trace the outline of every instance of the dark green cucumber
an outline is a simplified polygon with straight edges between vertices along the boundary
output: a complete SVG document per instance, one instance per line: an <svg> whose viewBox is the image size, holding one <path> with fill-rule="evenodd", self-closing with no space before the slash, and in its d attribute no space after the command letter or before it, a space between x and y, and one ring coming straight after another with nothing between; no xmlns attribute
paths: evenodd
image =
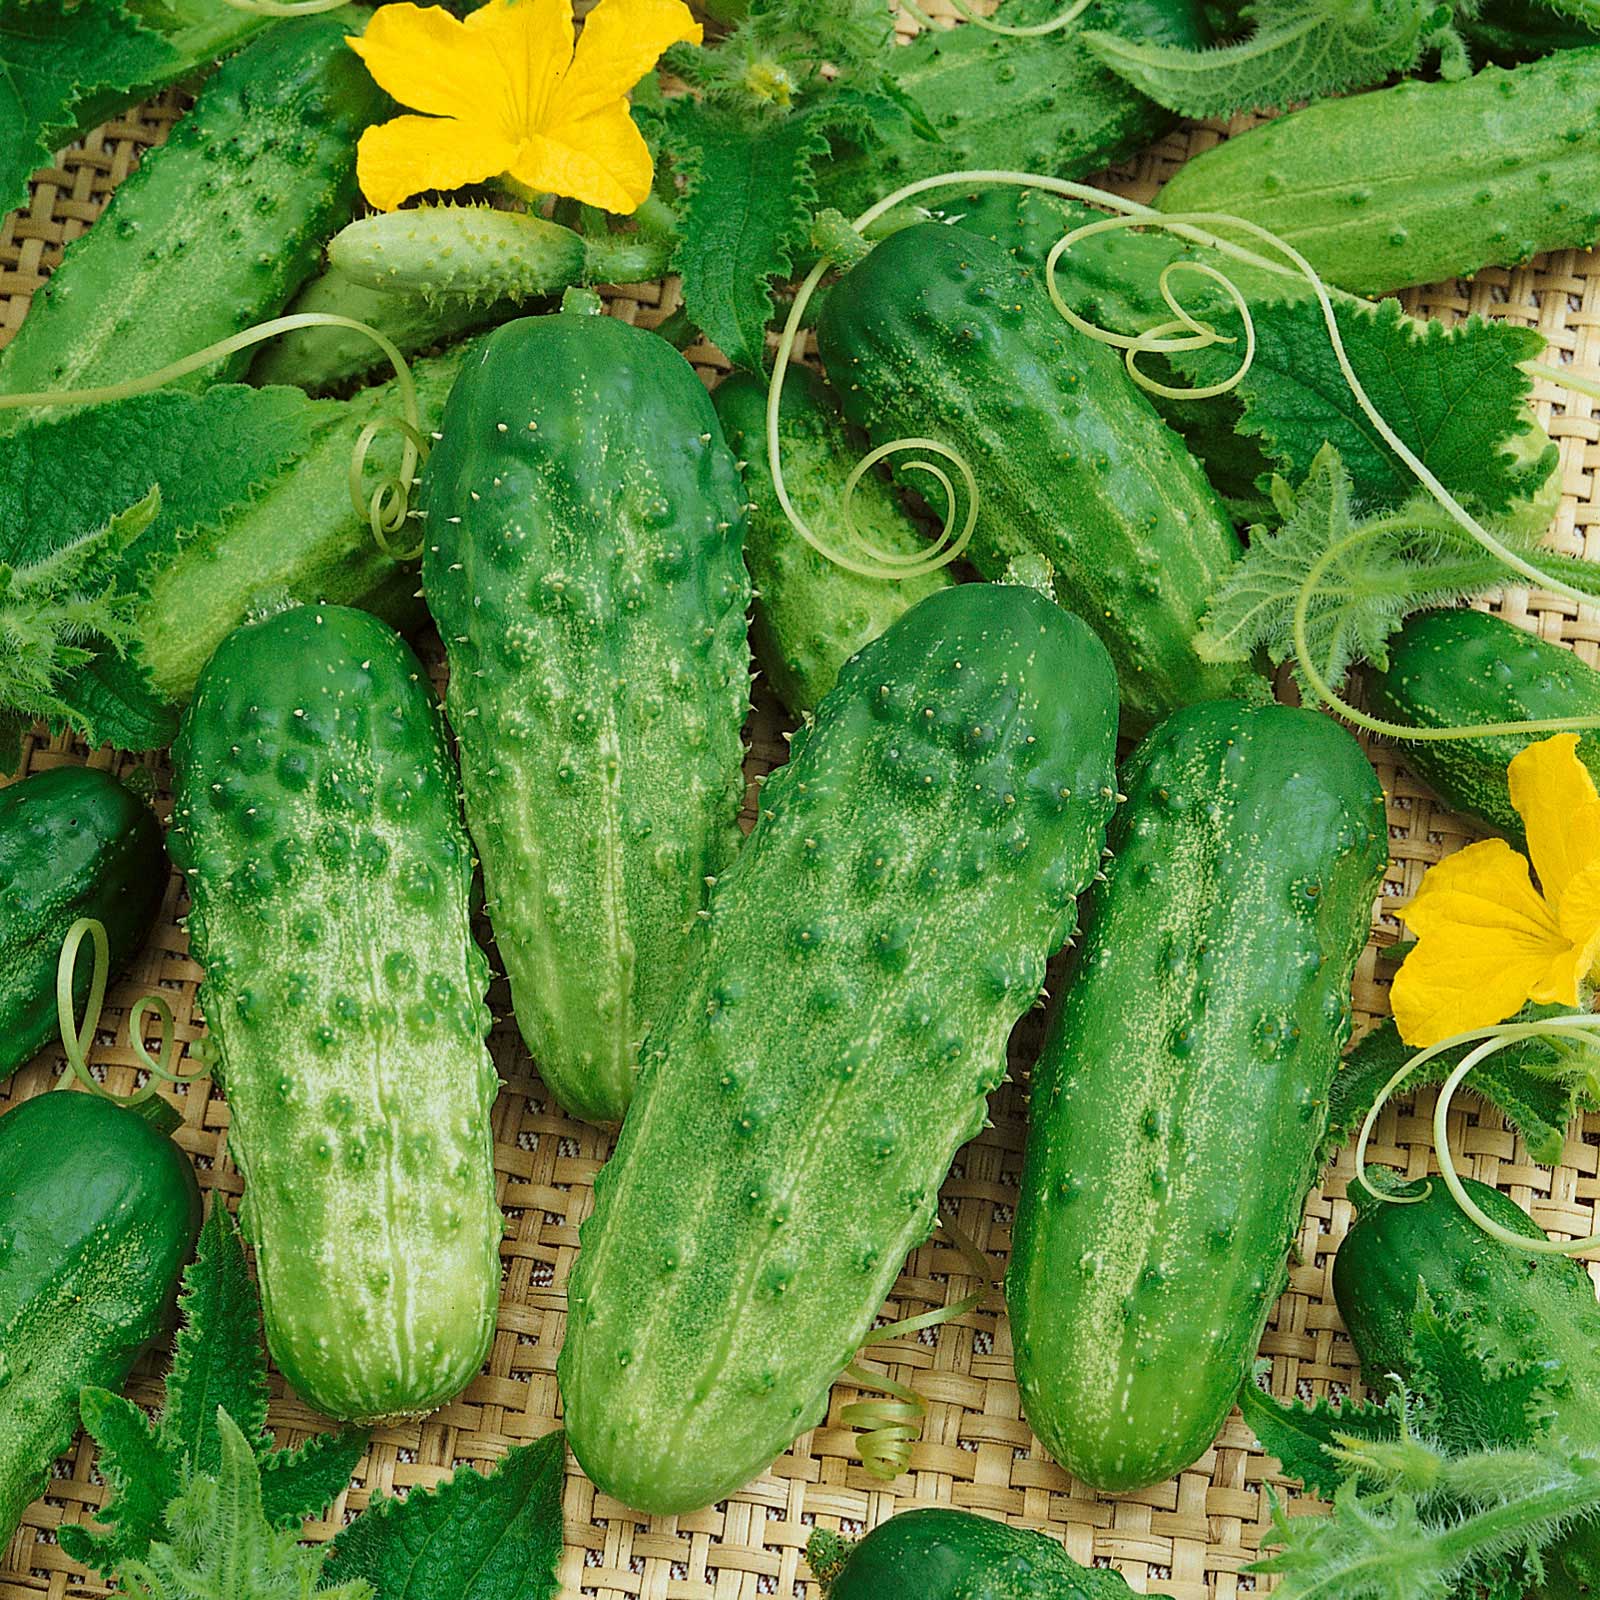
<svg viewBox="0 0 1600 1600"><path fill-rule="evenodd" d="M373 1421L419 1415L454 1395L478 1372L493 1333L499 1280L500 1211L496 1208L490 1112L498 1082L485 1046L487 963L470 935L469 899L473 870L452 762L430 684L416 656L379 620L351 609L306 605L236 630L203 671L174 747L173 857L189 879L191 944L205 971L201 995L230 1109L229 1148L246 1184L240 1217L256 1251L268 1346L278 1366L308 1404L339 1420Z"/></svg>
<svg viewBox="0 0 1600 1600"><path fill-rule="evenodd" d="M1369 704L1374 715L1410 727L1457 727L1508 721L1600 716L1600 674L1576 655L1488 613L1466 608L1422 612L1408 618L1390 645L1387 670L1366 669ZM1524 837L1521 819L1511 804L1507 775L1508 763L1539 735L1505 735L1488 737L1400 742L1406 761L1453 809L1480 820L1520 844ZM1583 732L1577 748L1580 758L1600 782L1600 733Z"/></svg>
<svg viewBox="0 0 1600 1600"><path fill-rule="evenodd" d="M743 492L709 397L690 365L662 339L611 318L569 313L512 322L491 335L454 389L423 479L425 593L450 657L449 713L459 741L468 819L484 868L486 895L518 1022L543 1079L568 1113L605 1124L620 1121L631 1096L640 1038L661 1016L682 976L707 884L734 854L743 785L741 731L749 701Z"/></svg>
<svg viewBox="0 0 1600 1600"><path fill-rule="evenodd" d="M1475 60L1511 65L1545 56L1553 51L1600 44L1600 18L1590 11L1588 21L1578 14L1582 7L1574 7L1571 13L1529 0L1489 0L1471 15L1459 14L1456 23Z"/></svg>
<svg viewBox="0 0 1600 1600"><path fill-rule="evenodd" d="M169 875L160 829L152 811L109 773L74 765L45 769L0 790L0 1078L22 1065L57 1034L56 972L61 945L71 925L81 917L97 918L106 928L113 974L121 969L144 942L159 908ZM75 986L77 1004L82 1006L91 983L91 962L80 960Z"/></svg>
<svg viewBox="0 0 1600 1600"><path fill-rule="evenodd" d="M927 597L851 660L764 789L756 828L716 886L676 1002L647 1039L637 1093L614 1156L598 1175L595 1211L583 1226L559 1368L569 1440L586 1473L609 1494L652 1514L707 1506L750 1479L825 1412L829 1388L869 1330L910 1249L928 1237L941 1181L958 1146L984 1126L987 1094L1003 1080L1007 1035L1039 994L1047 960L1074 925L1077 896L1099 865L1103 826L1113 804L1114 677L1105 652L1082 622L1022 586L965 583Z"/></svg>
<svg viewBox="0 0 1600 1600"><path fill-rule="evenodd" d="M1210 38L1197 0L1096 0L1077 27L1020 42L972 27L925 28L909 44L892 52L885 64L901 105L874 110L870 141L853 148L842 134L835 140L835 157L818 165L819 202L851 217L907 182L951 171L1000 168L1068 178L1085 177L1147 146L1177 120L1107 69L1078 35L1089 27L1178 47L1199 48ZM1052 0L1007 0L1000 22L1042 21L1060 9Z"/></svg>
<svg viewBox="0 0 1600 1600"><path fill-rule="evenodd" d="M1490 65L1464 81L1408 82L1364 94L1323 100L1228 140L1182 166L1156 198L1161 211L1235 215L1268 229L1299 249L1329 283L1366 295L1471 274L1486 266L1523 264L1544 251L1589 245L1600 235L1600 124L1593 112L1600 95L1599 45L1563 51L1509 70Z"/></svg>
<svg viewBox="0 0 1600 1600"><path fill-rule="evenodd" d="M1071 1558L1055 1539L986 1517L947 1508L926 1508L895 1515L858 1541L843 1540L825 1529L814 1532L807 1546L807 1560L824 1591L825 1600L1097 1600L1132 1595L1126 1581L1115 1571L1085 1568Z"/></svg>
<svg viewBox="0 0 1600 1600"><path fill-rule="evenodd" d="M356 136L384 107L385 99L344 39L356 23L344 15L304 17L266 31L228 61L206 85L192 110L117 191L102 220L72 245L0 357L0 395L56 391L113 384L149 373L277 313L315 266L323 243L354 206ZM242 371L250 356L247 352L181 381L192 389ZM15 428L38 412L0 409L0 432Z"/></svg>
<svg viewBox="0 0 1600 1600"><path fill-rule="evenodd" d="M1355 740L1330 718L1290 707L1208 704L1179 711L1144 742L1121 774L1129 799L1111 830L1109 880L1096 895L1078 961L1032 1080L1029 1133L1007 1287L1023 1411L1055 1459L1092 1486L1117 1493L1149 1486L1193 1463L1214 1439L1250 1366L1315 1175L1332 1079L1350 1026L1350 984L1387 854L1379 781Z"/></svg>
<svg viewBox="0 0 1600 1600"><path fill-rule="evenodd" d="M1459 1207L1441 1181L1433 1180L1424 1193L1416 1184L1399 1192L1416 1203L1387 1204L1370 1199L1359 1184L1350 1186L1360 1216L1337 1250L1332 1277L1335 1299L1370 1385L1379 1393L1390 1392L1393 1375L1410 1381L1414 1370L1411 1328L1420 1285L1441 1314L1466 1320L1484 1364L1486 1386L1491 1366L1546 1366L1551 1376L1543 1397L1550 1410L1549 1432L1584 1449L1600 1449L1600 1311L1593 1282L1582 1264L1569 1257L1518 1251L1483 1232ZM1600 1588L1600 1531L1591 1524L1573 1529L1549 1554L1545 1600L1562 1600ZM1515 1233L1542 1240L1544 1233L1510 1197L1471 1179L1462 1180L1470 1197L1492 1220ZM1475 1415L1474 1371L1463 1364L1454 1375L1468 1390L1443 1399L1458 1402L1462 1417Z"/></svg>
<svg viewBox="0 0 1600 1600"><path fill-rule="evenodd" d="M1002 247L983 237L934 223L904 229L879 244L830 291L819 322L819 347L848 416L880 443L929 434L961 454L973 471L979 490L978 520L968 557L985 577L1000 577L1013 557L1032 552L1052 562L1060 602L1096 628L1118 668L1125 730L1141 729L1177 705L1239 691L1238 669L1204 663L1193 649L1205 605L1240 552L1237 536L1196 462L1127 376L1117 352L1074 331L1055 311L1038 276L1017 266ZM911 472L906 483L927 490L926 476Z"/></svg>
<svg viewBox="0 0 1600 1600"><path fill-rule="evenodd" d="M767 384L742 372L721 383L712 395L730 447L743 462L750 504L745 552L755 596L750 639L758 661L783 703L796 715L811 711L834 684L842 663L926 595L953 581L944 567L906 580L875 579L853 573L824 557L793 528L776 497L767 450L765 425ZM845 518L843 484L858 458L830 393L815 375L803 369L789 373L781 403L779 431L785 485L802 518L834 549L849 550L855 542ZM910 555L928 548L928 540L885 480L870 474L862 480L849 510L856 527L875 548Z"/></svg>
<svg viewBox="0 0 1600 1600"><path fill-rule="evenodd" d="M10 1538L26 1506L48 1487L52 1461L67 1448L79 1423L78 1394L86 1384L119 1389L142 1349L162 1332L173 1307L180 1271L193 1250L202 1217L198 1186L190 1164L179 1148L142 1116L93 1095L55 1091L25 1101L0 1118L0 1548Z"/></svg>

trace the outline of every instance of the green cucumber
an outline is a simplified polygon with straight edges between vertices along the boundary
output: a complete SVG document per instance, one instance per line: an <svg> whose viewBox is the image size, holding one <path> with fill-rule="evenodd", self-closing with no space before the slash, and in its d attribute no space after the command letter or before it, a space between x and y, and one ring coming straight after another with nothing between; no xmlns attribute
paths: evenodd
<svg viewBox="0 0 1600 1600"><path fill-rule="evenodd" d="M1357 96L1323 100L1228 140L1185 164L1162 189L1155 203L1162 211L1235 215L1268 229L1299 249L1328 282L1364 295L1473 274L1482 267L1519 265L1546 251L1590 245L1600 236L1600 125L1593 112L1600 93L1600 46L1566 50L1508 70L1490 65L1464 81L1410 81Z"/></svg>
<svg viewBox="0 0 1600 1600"><path fill-rule="evenodd" d="M884 64L899 106L874 106L870 140L853 146L842 133L834 139L835 156L818 167L819 203L853 217L891 191L910 181L956 170L1004 168L1068 178L1085 177L1147 146L1177 120L1107 69L1079 35L1092 27L1163 44L1196 49L1211 38L1197 0L1097 0L1074 28L1023 41L968 26L924 28L910 43L891 52ZM1062 9L1051 0L1009 0L999 20L1007 25L1042 20Z"/></svg>
<svg viewBox="0 0 1600 1600"><path fill-rule="evenodd" d="M1486 1387L1495 1368L1534 1365L1551 1375L1540 1399L1549 1409L1548 1432L1585 1448L1600 1448L1600 1311L1593 1282L1582 1264L1567 1256L1521 1252L1492 1238L1464 1213L1441 1182L1400 1189L1407 1204L1387 1204L1368 1198L1359 1184L1350 1188L1360 1214L1336 1253L1332 1276L1334 1296L1369 1383L1377 1393L1391 1392L1392 1375L1409 1382L1413 1374L1412 1323L1421 1287L1440 1314L1466 1320L1484 1367L1459 1366L1454 1376L1466 1389L1443 1398L1456 1402L1463 1419L1481 1413L1473 1386L1480 1369ZM1600 1588L1600 1532L1592 1524L1576 1527L1550 1552L1545 1594L1552 1600ZM1509 1197L1474 1180L1462 1179L1468 1195L1490 1218L1515 1233L1542 1240L1545 1232ZM1508 1443L1497 1437L1482 1441L1485 1446Z"/></svg>
<svg viewBox="0 0 1600 1600"><path fill-rule="evenodd" d="M1576 655L1488 613L1467 609L1444 609L1413 614L1390 643L1387 669L1365 669L1369 706L1374 715L1409 727L1458 727L1500 722L1600 715L1600 674ZM1521 845L1524 839L1522 820L1511 804L1506 767L1538 735L1502 735L1444 740L1399 741L1406 762L1454 810L1474 817ZM1577 747L1578 756L1600 782L1600 733L1583 732Z"/></svg>
<svg viewBox="0 0 1600 1600"><path fill-rule="evenodd" d="M487 963L470 936L471 857L443 728L422 666L393 632L365 612L321 606L292 608L233 632L203 671L176 742L172 855L189 880L191 945L205 970L201 996L230 1109L229 1148L246 1184L240 1219L256 1250L268 1345L279 1368L309 1405L337 1419L370 1422L422 1414L460 1391L481 1366L495 1326L501 1222L495 1199L490 1110L498 1083L485 1046Z"/></svg>
<svg viewBox="0 0 1600 1600"><path fill-rule="evenodd" d="M1143 728L1177 705L1239 691L1239 669L1202 662L1193 646L1207 602L1240 552L1237 536L1195 461L1128 377L1117 352L1072 330L1056 313L1038 276L1017 267L998 243L937 223L900 230L876 246L831 289L819 321L819 348L848 416L879 443L930 434L962 455L975 475L979 496L977 525L966 555L985 577L999 578L1013 557L1032 552L1051 561L1061 602L1096 628L1118 668L1126 730ZM924 475L911 472L905 481L937 500Z"/></svg>
<svg viewBox="0 0 1600 1600"><path fill-rule="evenodd" d="M79 1422L78 1391L89 1384L119 1389L141 1351L164 1330L172 1312L181 1269L193 1251L201 1220L200 1194L192 1167L178 1147L141 1115L93 1095L55 1091L22 1102L0 1118L0 1548L8 1541L27 1505L49 1486L52 1461L68 1447Z"/></svg>
<svg viewBox="0 0 1600 1600"><path fill-rule="evenodd" d="M468 819L484 868L486 896L519 1025L544 1081L569 1114L602 1123L619 1122L631 1098L640 1038L658 1020L682 976L707 884L734 854L743 784L741 732L749 700L743 493L709 398L691 366L662 339L611 318L568 313L511 322L491 336L455 387L423 479L424 589L450 659L449 714L459 740Z"/></svg>
<svg viewBox="0 0 1600 1600"><path fill-rule="evenodd" d="M750 639L757 659L781 701L797 716L812 710L835 683L841 664L923 597L951 583L943 567L905 580L875 579L852 573L822 555L793 528L776 497L766 444L766 382L737 373L720 384L712 396L731 448L745 463L745 483L751 497L746 555L755 595ZM858 458L831 395L815 375L803 369L789 373L781 401L779 431L784 478L790 497L805 520L833 549L850 549L854 541L844 513L843 483ZM928 540L902 506L898 495L880 476L864 476L850 509L856 527L875 548L911 556L927 548Z"/></svg>
<svg viewBox="0 0 1600 1600"><path fill-rule="evenodd" d="M1129 799L1110 832L1114 857L1032 1082L1029 1131L1007 1288L1023 1414L1062 1466L1096 1488L1117 1493L1147 1487L1192 1464L1214 1439L1251 1364L1265 1321L1286 1279L1286 1261L1316 1169L1332 1081L1350 1024L1350 984L1387 854L1383 799L1376 775L1355 740L1329 717L1283 706L1208 704L1179 711L1146 740L1122 771Z"/></svg>
<svg viewBox="0 0 1600 1600"><path fill-rule="evenodd" d="M816 1530L807 1544L807 1561L823 1588L825 1600L1095 1600L1132 1594L1125 1580L1115 1571L1085 1568L1071 1558L1055 1539L989 1518L944 1507L929 1507L895 1515L858 1541L845 1540L826 1530Z"/></svg>
<svg viewBox="0 0 1600 1600"><path fill-rule="evenodd" d="M56 973L61 946L72 924L82 917L97 918L106 928L112 974L120 971L143 944L159 909L169 876L160 828L151 810L108 772L75 766L47 768L0 789L0 1078L11 1073L57 1035ZM91 986L91 964L83 960L75 977L75 997L81 1007Z"/></svg>
<svg viewBox="0 0 1600 1600"><path fill-rule="evenodd" d="M614 1155L600 1173L569 1292L569 1321L558 1367L570 1443L586 1472L606 1493L651 1514L708 1506L749 1480L825 1412L829 1388L869 1330L909 1251L929 1235L939 1189L956 1149L984 1126L987 1095L1002 1081L1011 1026L1039 995L1047 960L1074 926L1077 896L1095 872L1113 799L1114 676L1105 652L1085 625L1028 588L965 583L927 597L851 660L764 789L756 828L714 889L688 981L646 1044L637 1094Z"/></svg>
<svg viewBox="0 0 1600 1600"><path fill-rule="evenodd" d="M101 221L72 245L0 357L0 395L58 391L114 384L151 372L277 313L315 266L323 244L354 205L356 137L387 102L345 40L353 25L347 16L308 16L265 31L226 63L204 86L194 108L118 190ZM244 353L180 381L191 390L242 371L250 358ZM0 432L17 428L37 412L0 409Z"/></svg>

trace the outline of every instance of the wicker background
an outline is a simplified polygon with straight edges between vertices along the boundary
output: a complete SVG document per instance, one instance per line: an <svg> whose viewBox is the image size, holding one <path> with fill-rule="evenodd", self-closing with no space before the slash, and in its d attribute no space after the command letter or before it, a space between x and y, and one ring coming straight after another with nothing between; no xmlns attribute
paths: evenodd
<svg viewBox="0 0 1600 1600"><path fill-rule="evenodd" d="M647 1520L597 1492L572 1465L566 1486L563 1594L618 1600L744 1600L757 1595L815 1597L801 1554L814 1523L857 1531L913 1504L948 1503L1056 1533L1079 1560L1118 1567L1137 1591L1196 1600L1224 1600L1268 1586L1242 1573L1267 1525L1267 1485L1283 1483L1235 1414L1209 1454L1175 1480L1120 1500L1097 1496L1050 1462L1020 1417L1007 1323L996 1292L981 1311L889 1348L897 1377L913 1382L931 1408L911 1474L884 1488L853 1464L849 1431L835 1419L854 1391L837 1385L828 1422L800 1439L767 1475L724 1504L688 1517ZM378 1491L438 1483L456 1462L490 1463L508 1447L559 1425L555 1362L564 1327L564 1287L608 1139L554 1110L511 1024L497 1026L490 1045L506 1086L495 1109L496 1161L507 1222L499 1329L485 1370L460 1398L423 1423L380 1432L324 1534ZM179 108L170 96L96 132L35 178L29 207L0 224L0 344L14 331L64 245L83 231L144 150L164 138ZM1328 1284L1332 1255L1349 1221L1346 1154L1308 1204L1297 1265L1263 1342L1276 1394L1304 1396L1359 1388ZM1558 361L1600 369L1600 258L1570 251L1522 269L1408 295L1410 308L1449 320L1476 311L1540 328ZM1507 1191L1548 1229L1574 1235L1593 1228L1600 1116L1572 1129L1561 1169L1537 1168L1497 1116L1464 1097L1452 1135L1476 1176ZM1359 1026L1384 1013L1389 974L1380 951L1399 934L1393 911L1414 893L1426 866L1475 837L1382 749L1372 750L1389 802L1391 865L1354 987ZM104 1493L89 1445L80 1442L0 1560L0 1600L82 1600L108 1592L65 1559L53 1534L60 1521L91 1516ZM994 1127L962 1151L943 1190L942 1207L1003 1269L1024 1135L1022 1096L1011 1086L995 1095ZM176 877L147 950L109 998L96 1055L115 1089L132 1087L131 1054L117 1039L136 996L159 986L188 1040L202 1032ZM1560 550L1598 557L1600 423L1590 402L1540 390L1536 409L1560 445L1565 496L1551 538ZM226 1154L227 1105L207 1083L178 1095L185 1121L178 1135L208 1189L236 1198L241 1184ZM886 1316L908 1315L958 1298L974 1287L952 1247L929 1244L911 1257ZM1513 621L1596 660L1600 613L1514 590L1496 606ZM1373 1156L1419 1174L1429 1170L1431 1095L1382 1118ZM153 771L163 816L169 804L165 756L131 757L37 736L26 745L23 771L74 761ZM1146 198L1185 156L1216 141L1223 129L1197 128L1173 136L1113 178L1116 187ZM781 718L758 691L748 770L759 773L782 759ZM677 303L671 283L611 296L612 313L649 325ZM61 1062L50 1051L0 1087L0 1108L52 1087ZM272 1419L285 1443L301 1437L317 1420L278 1384ZM133 1382L136 1399L154 1402L160 1363L147 1362ZM709 380L719 369L714 351L690 352ZM490 997L497 1016L510 1010L501 991Z"/></svg>

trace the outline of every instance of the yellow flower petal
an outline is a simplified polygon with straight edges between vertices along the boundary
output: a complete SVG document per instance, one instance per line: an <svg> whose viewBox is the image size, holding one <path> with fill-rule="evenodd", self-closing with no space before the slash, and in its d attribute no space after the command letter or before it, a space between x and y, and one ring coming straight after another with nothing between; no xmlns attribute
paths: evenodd
<svg viewBox="0 0 1600 1600"><path fill-rule="evenodd" d="M412 195L429 189L450 189L481 181L505 171L515 154L515 146L482 126L439 117L403 116L364 131L358 145L358 180L367 200L380 210L394 210Z"/></svg>
<svg viewBox="0 0 1600 1600"><path fill-rule="evenodd" d="M464 25L476 42L489 48L496 63L493 81L481 84L476 92L481 102L492 102L491 109L510 139L517 143L548 131L554 97L574 66L574 29L570 0L490 0L487 4L469 14Z"/></svg>
<svg viewBox="0 0 1600 1600"><path fill-rule="evenodd" d="M1591 863L1600 860L1600 796L1586 767L1577 758L1578 735L1563 734L1529 745L1514 758L1507 769L1511 800L1524 822L1532 861L1546 899L1558 910L1570 882Z"/></svg>
<svg viewBox="0 0 1600 1600"><path fill-rule="evenodd" d="M527 141L506 170L528 188L565 195L617 214L631 214L651 191L652 167L648 148L631 119L624 103L578 122L562 125L558 135L535 137Z"/></svg>
<svg viewBox="0 0 1600 1600"><path fill-rule="evenodd" d="M1552 969L1547 986L1549 993L1534 993L1532 998L1570 1005L1576 1003L1579 983L1588 975L1600 958L1600 860L1591 863L1569 881L1558 912L1561 930L1571 947L1569 957Z"/></svg>
<svg viewBox="0 0 1600 1600"><path fill-rule="evenodd" d="M493 84L504 76L493 40L480 36L440 7L422 7L406 2L381 6L373 14L364 35L346 40L363 60L375 81L401 104L424 113L473 120L486 116Z"/></svg>
<svg viewBox="0 0 1600 1600"><path fill-rule="evenodd" d="M600 0L585 21L568 74L550 105L550 126L543 131L568 143L577 144L569 126L619 102L654 67L661 54L674 42L700 43L704 31L682 0Z"/></svg>
<svg viewBox="0 0 1600 1600"><path fill-rule="evenodd" d="M1492 1024L1514 1014L1536 989L1548 989L1572 957L1572 946L1532 885L1527 861L1499 839L1472 845L1430 869L1416 898L1400 915L1420 941L1401 967L1390 996L1398 1030L1408 1043L1423 1047L1462 1031Z"/></svg>

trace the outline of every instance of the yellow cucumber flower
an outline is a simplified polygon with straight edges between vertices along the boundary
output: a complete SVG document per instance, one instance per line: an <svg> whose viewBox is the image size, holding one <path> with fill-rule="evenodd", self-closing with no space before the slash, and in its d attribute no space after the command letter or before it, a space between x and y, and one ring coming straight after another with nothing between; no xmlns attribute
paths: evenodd
<svg viewBox="0 0 1600 1600"><path fill-rule="evenodd" d="M358 148L358 181L370 204L387 212L420 191L454 188L504 175L533 191L567 196L615 213L632 213L651 192L652 164L647 146L630 117L627 94L654 66L665 48L678 41L700 42L702 30L682 0L601 0L589 14L575 48L571 0L493 0L459 21L442 8L393 3L376 10L363 36L348 39L381 88L423 115L404 115L365 131Z"/></svg>
<svg viewBox="0 0 1600 1600"><path fill-rule="evenodd" d="M1427 870L1417 897L1400 914L1419 943L1402 965L1392 988L1391 1005L1401 1037L1417 1048L1506 1019L1528 1002L1576 1006L1580 987L1600 959L1600 795L1589 772L1577 757L1578 735L1562 734L1528 746L1508 767L1511 801L1523 820L1538 887L1531 881L1529 861L1500 839L1475 843Z"/></svg>

